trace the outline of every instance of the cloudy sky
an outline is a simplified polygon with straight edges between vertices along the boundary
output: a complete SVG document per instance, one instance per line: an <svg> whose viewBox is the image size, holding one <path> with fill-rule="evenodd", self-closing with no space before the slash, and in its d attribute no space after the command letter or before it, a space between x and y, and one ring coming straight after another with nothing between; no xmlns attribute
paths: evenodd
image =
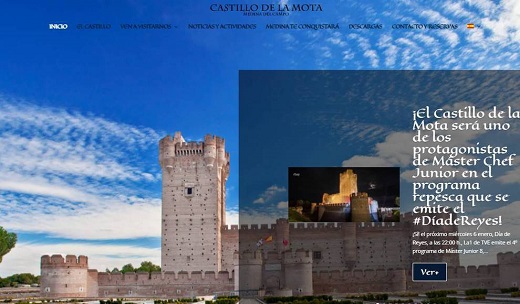
<svg viewBox="0 0 520 304"><path fill-rule="evenodd" d="M1 9L0 82L0 225L19 236L17 247L5 257L0 267L0 276L21 272L39 273L39 258L42 254L67 253L89 255L92 267L102 270L147 260L160 263L160 170L157 160L157 140L179 130L187 140L200 140L207 132L225 137L231 157L231 172L228 184L228 223L238 223L238 180L239 70L308 69L397 69L515 69L519 66L520 4L516 1L430 1L425 5L410 1L375 2L353 1L323 1L323 13L293 13L285 17L245 17L236 12L210 12L208 1L110 1L55 1L43 5L28 1L19 1ZM336 136L345 142L355 137L362 139L366 148L365 152L339 151L331 165L351 164L361 157L369 157L382 164L403 165L399 152L408 153L398 140L409 131L405 124L389 122L369 123L358 120L355 129L346 124L337 130ZM287 204L287 181L275 179L248 187L248 197L239 203L244 211L243 222L260 220L269 222L285 213ZM338 23L340 30L265 30L265 23ZM189 23L257 23L257 30L187 30ZM392 23L458 23L457 30L391 30ZM139 30L127 31L119 29L120 23L169 23L175 27L167 31ZM111 31L82 31L74 28L80 23L111 23ZM348 30L348 23L382 23L383 30ZM517 184L519 170L515 169L502 177L502 183ZM48 23L68 23L68 31L49 31ZM382 106L387 110L403 105L388 99ZM469 31L464 25L471 21L478 27Z"/></svg>

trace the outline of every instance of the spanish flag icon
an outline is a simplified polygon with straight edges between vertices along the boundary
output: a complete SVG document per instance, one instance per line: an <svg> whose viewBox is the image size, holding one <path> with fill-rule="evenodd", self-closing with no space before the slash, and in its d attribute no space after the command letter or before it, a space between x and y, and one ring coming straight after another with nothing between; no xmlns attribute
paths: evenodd
<svg viewBox="0 0 520 304"><path fill-rule="evenodd" d="M474 23L468 23L467 26L468 29L472 29L476 27L475 26Z"/></svg>

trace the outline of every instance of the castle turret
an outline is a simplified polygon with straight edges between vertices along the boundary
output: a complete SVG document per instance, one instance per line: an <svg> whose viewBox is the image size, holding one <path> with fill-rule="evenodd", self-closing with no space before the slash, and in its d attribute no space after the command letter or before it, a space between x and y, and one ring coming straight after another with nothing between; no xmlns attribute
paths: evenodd
<svg viewBox="0 0 520 304"><path fill-rule="evenodd" d="M497 259L499 270L500 276L499 283L501 288L517 287L520 283L520 275L519 277L520 269L520 251L516 253L511 252L501 253L497 253Z"/></svg>
<svg viewBox="0 0 520 304"><path fill-rule="evenodd" d="M359 193L351 196L351 206L352 222L371 222L371 218L369 209L368 204L368 193Z"/></svg>
<svg viewBox="0 0 520 304"><path fill-rule="evenodd" d="M45 255L41 257L41 279L40 283L41 287L41 295L44 297L60 298L65 297L76 298L87 297L88 273L88 260L86 256L67 255L64 260L63 255L53 255L51 256Z"/></svg>
<svg viewBox="0 0 520 304"><path fill-rule="evenodd" d="M174 158L176 154L176 146L180 143L184 143L185 141L180 132L176 132L173 138L169 136L167 136L160 140L159 145L159 160L161 167L163 170L167 169L171 170L173 167Z"/></svg>
<svg viewBox="0 0 520 304"><path fill-rule="evenodd" d="M312 270L312 265L313 261L312 256L312 252L303 249L299 249L294 252L290 251L285 251L283 260L285 271L285 281L286 287L292 290L293 295L297 296L304 295L313 295Z"/></svg>
<svg viewBox="0 0 520 304"><path fill-rule="evenodd" d="M289 223L287 219L284 219L280 218L282 219L277 219L276 224L276 246L279 253L281 253L287 249L289 244L289 238L290 234L289 230L290 228Z"/></svg>
<svg viewBox="0 0 520 304"><path fill-rule="evenodd" d="M212 167L215 163L215 161L217 157L217 149L216 138L213 136L209 134L205 136L204 141L204 159L206 163L206 165Z"/></svg>
<svg viewBox="0 0 520 304"><path fill-rule="evenodd" d="M344 196L349 196L358 192L357 181L357 174L354 174L353 170L351 169L347 169L347 170L339 175L339 184L340 186L339 193Z"/></svg>
<svg viewBox="0 0 520 304"><path fill-rule="evenodd" d="M261 252L258 250L254 252L248 251L243 252L240 258L239 275L240 280L239 285L240 290L256 290L261 289L262 285L262 272L263 262Z"/></svg>
<svg viewBox="0 0 520 304"><path fill-rule="evenodd" d="M217 137L216 138L217 160L217 164L219 168L226 166L229 160L227 154L226 156L225 147L225 141L223 138ZM224 177L227 178L227 177L228 176Z"/></svg>

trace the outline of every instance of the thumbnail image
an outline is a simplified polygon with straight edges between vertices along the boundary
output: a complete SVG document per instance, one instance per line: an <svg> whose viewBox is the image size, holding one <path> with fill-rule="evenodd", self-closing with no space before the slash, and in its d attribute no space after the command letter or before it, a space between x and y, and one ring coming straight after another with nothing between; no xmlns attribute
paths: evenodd
<svg viewBox="0 0 520 304"><path fill-rule="evenodd" d="M357 168L335 167L290 167L288 171L289 179L289 186L288 190L289 198L288 218L290 222L398 222L400 217L400 203L399 199L400 181L400 169L396 167L361 167Z"/></svg>

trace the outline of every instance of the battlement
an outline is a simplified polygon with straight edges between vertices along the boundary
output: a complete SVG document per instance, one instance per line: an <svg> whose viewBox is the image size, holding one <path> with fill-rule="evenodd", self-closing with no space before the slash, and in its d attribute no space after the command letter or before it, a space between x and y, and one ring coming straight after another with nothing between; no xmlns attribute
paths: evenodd
<svg viewBox="0 0 520 304"><path fill-rule="evenodd" d="M204 138L204 143L207 144L211 144L215 145L216 143L217 136L209 134L206 134Z"/></svg>
<svg viewBox="0 0 520 304"><path fill-rule="evenodd" d="M185 142L184 138L182 136L181 132L177 131L174 135L173 137L169 135L166 136L159 141L159 144L160 146L175 145L176 143Z"/></svg>
<svg viewBox="0 0 520 304"><path fill-rule="evenodd" d="M311 251L301 248L294 251L285 251L283 254L283 258L285 263L291 264L304 263L312 263L312 253Z"/></svg>
<svg viewBox="0 0 520 304"><path fill-rule="evenodd" d="M178 156L201 155L204 153L204 144L201 142L180 142L175 144L175 155Z"/></svg>
<svg viewBox="0 0 520 304"><path fill-rule="evenodd" d="M239 228L239 230L245 231L252 230L271 230L276 228L276 225L274 224L259 224L261 225L255 224L241 224Z"/></svg>
<svg viewBox="0 0 520 304"><path fill-rule="evenodd" d="M499 253L497 255L497 260L498 264L520 264L520 251L515 253L511 252Z"/></svg>
<svg viewBox="0 0 520 304"><path fill-rule="evenodd" d="M330 222L327 223L323 222L309 222L305 223L290 223L290 226L289 226L291 230L295 229L300 230L306 230L310 231L312 230L316 231L329 230L338 230L343 228L344 223Z"/></svg>
<svg viewBox="0 0 520 304"><path fill-rule="evenodd" d="M378 279L380 280L389 277L393 277L398 274L404 276L406 270L402 269L358 269L354 270L343 270L345 271L337 270L313 272L313 278L319 278L323 283L334 282L338 282L358 281L364 279Z"/></svg>
<svg viewBox="0 0 520 304"><path fill-rule="evenodd" d="M384 228L393 227L401 229L402 227L402 225L398 222L359 222L361 223L356 223L356 227L362 230L365 229L372 229L376 227L379 228Z"/></svg>
<svg viewBox="0 0 520 304"><path fill-rule="evenodd" d="M122 285L135 285L136 283L148 285L177 284L181 284L191 282L197 282L202 281L208 283L216 281L220 281L227 282L232 279L234 274L227 271L221 271L217 273L210 271L203 272L199 271L187 272L186 271L174 272L166 271L168 272L154 272L150 273L146 272L140 272L114 273L100 272L98 275L99 286Z"/></svg>
<svg viewBox="0 0 520 304"><path fill-rule="evenodd" d="M217 147L221 147L225 146L225 139L217 136L216 138L215 136L216 142Z"/></svg>
<svg viewBox="0 0 520 304"><path fill-rule="evenodd" d="M83 255L76 257L76 255L68 255L64 258L61 254L55 254L51 256L47 255L43 255L41 258L41 268L68 268L72 267L77 268L88 268L88 258Z"/></svg>
<svg viewBox="0 0 520 304"><path fill-rule="evenodd" d="M222 148L225 147L225 139L216 135L206 134L204 138L204 143L207 145L213 145L217 147L217 148L222 147Z"/></svg>
<svg viewBox="0 0 520 304"><path fill-rule="evenodd" d="M448 267L447 272L448 270L448 278L453 279L465 279L486 278L499 277L499 270L498 265L484 265L476 266L472 265L466 267L462 266L454 267Z"/></svg>
<svg viewBox="0 0 520 304"><path fill-rule="evenodd" d="M186 142L180 132L176 132L173 138L169 134L159 141L160 159L161 160L167 157L175 157L195 155L205 155L206 157L215 158L217 149L221 149L220 153L223 154L223 158L229 159L229 153L224 152L225 142L223 138L213 135L206 135L203 142L194 141Z"/></svg>
<svg viewBox="0 0 520 304"><path fill-rule="evenodd" d="M257 250L258 251L244 251L240 256L240 264L243 265L258 265L262 264L263 261L261 252Z"/></svg>

